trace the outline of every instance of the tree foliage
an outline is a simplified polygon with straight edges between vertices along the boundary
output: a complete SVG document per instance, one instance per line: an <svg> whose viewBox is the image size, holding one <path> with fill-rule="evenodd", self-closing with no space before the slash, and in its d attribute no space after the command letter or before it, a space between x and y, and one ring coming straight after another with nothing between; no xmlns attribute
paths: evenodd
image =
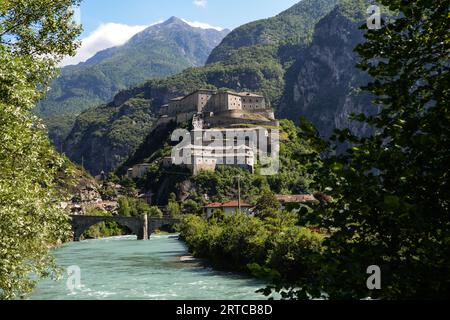
<svg viewBox="0 0 450 320"><path fill-rule="evenodd" d="M52 149L38 120L31 115L30 111L41 96L54 73L54 66L65 54L73 54L76 46L73 42L80 29L70 21L72 16L71 6L78 4L77 0L24 0L10 1L0 2L0 202L0 298L9 299L20 297L31 291L34 284L30 276L44 277L55 271L51 256L48 253L49 247L56 244L67 236L68 224L67 217L58 207L58 195L55 191L55 176L63 166L63 160Z"/></svg>
<svg viewBox="0 0 450 320"><path fill-rule="evenodd" d="M181 238L185 240L191 252L197 256L209 259L215 267L229 270L250 272L257 276L271 280L282 279L289 281L315 274L310 261L320 254L323 235L297 225L298 221L297 215L286 212L274 212L271 219L263 220L257 217L253 217L240 213L218 217L205 220L200 217L191 215L185 217L183 223L179 226Z"/></svg>
<svg viewBox="0 0 450 320"><path fill-rule="evenodd" d="M131 197L119 197L118 201L119 207L118 213L122 216L129 217L137 217L148 214L148 215L158 217L160 214L160 212L155 210L158 207L151 207L142 199L135 198Z"/></svg>
<svg viewBox="0 0 450 320"><path fill-rule="evenodd" d="M316 187L332 196L333 202L316 207L314 214L329 231L331 236L323 243L326 249L318 263L320 278L302 279L290 286L292 298L305 298L307 293L318 296L325 292L331 299L364 298L368 297L390 299L429 298L441 299L450 295L450 217L449 212L450 190L449 180L450 168L450 113L448 108L450 104L449 67L448 58L450 47L448 10L450 1L379 1L400 15L385 22L380 29L365 32L367 41L356 48L362 60L359 67L371 74L372 80L364 89L375 96L375 102L382 110L373 116L357 115L354 119L374 127L374 134L363 138L352 135L348 129L335 133L336 142L348 142L352 147L342 155L327 157ZM367 267L377 264L381 269L382 289L371 291L366 287Z"/></svg>

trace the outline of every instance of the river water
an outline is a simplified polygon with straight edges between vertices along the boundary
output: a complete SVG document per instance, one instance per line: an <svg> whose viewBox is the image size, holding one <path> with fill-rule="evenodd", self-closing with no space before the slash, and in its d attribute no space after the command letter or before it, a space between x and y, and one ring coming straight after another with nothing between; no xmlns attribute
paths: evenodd
<svg viewBox="0 0 450 320"><path fill-rule="evenodd" d="M60 281L46 280L41 281L30 298L34 299L67 300L101 300L106 299L111 300L173 300L234 299L239 300L246 299L253 300L266 298L255 291L264 287L264 283L244 276L231 273L219 272L203 266L195 262L181 262L179 257L188 255L186 246L174 236L164 235L152 236L150 241L137 241L135 236L117 237L69 243L55 250L54 254L59 266L66 268L70 266L78 266L80 271L80 285L72 291L68 289L67 283L77 283L66 273Z"/></svg>

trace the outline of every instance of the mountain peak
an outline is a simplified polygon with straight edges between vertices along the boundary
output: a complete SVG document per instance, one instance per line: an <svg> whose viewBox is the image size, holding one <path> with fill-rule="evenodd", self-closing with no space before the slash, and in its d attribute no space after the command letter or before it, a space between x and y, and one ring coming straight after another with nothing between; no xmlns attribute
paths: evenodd
<svg viewBox="0 0 450 320"><path fill-rule="evenodd" d="M181 19L177 17L173 16L168 19L169 20L164 21L161 25L166 25L177 24L181 24L186 25L188 24Z"/></svg>

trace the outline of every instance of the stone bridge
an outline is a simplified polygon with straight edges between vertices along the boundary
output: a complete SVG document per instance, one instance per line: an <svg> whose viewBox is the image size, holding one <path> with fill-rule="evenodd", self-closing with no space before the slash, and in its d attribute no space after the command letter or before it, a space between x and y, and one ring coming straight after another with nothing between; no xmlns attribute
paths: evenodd
<svg viewBox="0 0 450 320"><path fill-rule="evenodd" d="M97 216L75 215L70 215L73 234L73 241L80 241L80 237L88 228L98 223L105 222L114 222L131 230L133 234L137 235L137 240L148 240L151 234L158 228L168 225L174 225L180 222L180 219L164 218L157 218L149 217L146 215L139 217L109 216Z"/></svg>

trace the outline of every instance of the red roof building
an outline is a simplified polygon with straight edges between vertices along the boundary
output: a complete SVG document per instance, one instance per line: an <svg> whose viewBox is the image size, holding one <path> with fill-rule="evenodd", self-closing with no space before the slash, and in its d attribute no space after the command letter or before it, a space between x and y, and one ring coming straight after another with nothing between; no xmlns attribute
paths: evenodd
<svg viewBox="0 0 450 320"><path fill-rule="evenodd" d="M239 205L239 201L229 201L231 202L219 203L217 202L208 204L204 207L205 209L206 216L209 217L217 210L222 210L226 215L235 213L239 210L239 206L243 213L249 213L250 208L254 207L253 206L245 202L241 201Z"/></svg>

